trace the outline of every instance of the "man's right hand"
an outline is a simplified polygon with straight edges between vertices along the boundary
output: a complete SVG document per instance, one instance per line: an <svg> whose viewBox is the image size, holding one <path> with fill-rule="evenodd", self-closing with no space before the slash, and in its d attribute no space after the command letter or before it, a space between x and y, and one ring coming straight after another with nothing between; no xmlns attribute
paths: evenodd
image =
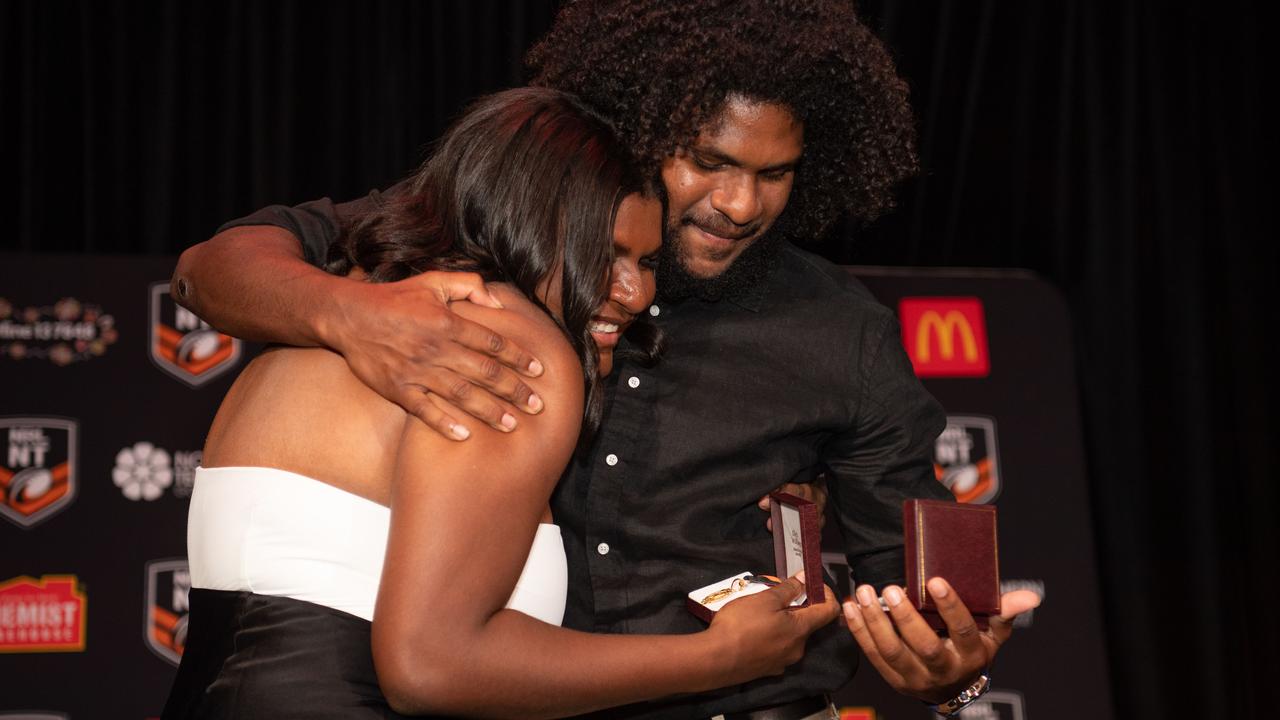
<svg viewBox="0 0 1280 720"><path fill-rule="evenodd" d="M541 375L542 367L538 360L500 335L451 311L449 302L468 301L495 308L502 307L478 275L470 273L428 272L401 281L389 283L349 283L335 300L339 312L323 323L321 333L326 345L343 355L353 373L376 392L413 414L441 435L454 440L465 440L471 434L464 419L452 416L441 399L500 431L512 431L516 426L517 410L535 415L543 409L542 401L521 378Z"/></svg>

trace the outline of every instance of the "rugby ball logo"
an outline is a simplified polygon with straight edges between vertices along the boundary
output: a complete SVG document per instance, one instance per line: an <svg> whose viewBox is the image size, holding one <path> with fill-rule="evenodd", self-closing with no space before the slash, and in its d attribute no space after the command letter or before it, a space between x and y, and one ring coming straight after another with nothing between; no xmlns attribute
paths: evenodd
<svg viewBox="0 0 1280 720"><path fill-rule="evenodd" d="M946 486L960 503L984 504L994 501L1002 489L994 419L982 416L948 416L946 428L935 441L934 455L935 473L938 480Z"/></svg>
<svg viewBox="0 0 1280 720"><path fill-rule="evenodd" d="M233 368L241 358L241 340L215 330L193 313L177 304L170 295L168 282L157 282L150 286L149 356L156 366L171 376L194 388L201 386Z"/></svg>
<svg viewBox="0 0 1280 720"><path fill-rule="evenodd" d="M146 612L144 630L144 643L156 655L175 666L180 663L187 636L189 599L191 584L187 559L168 559L149 562L146 566Z"/></svg>
<svg viewBox="0 0 1280 720"><path fill-rule="evenodd" d="M77 489L77 422L71 419L52 417L0 417L0 447L5 452L0 468L0 515L23 528L31 528L58 513L74 500Z"/></svg>

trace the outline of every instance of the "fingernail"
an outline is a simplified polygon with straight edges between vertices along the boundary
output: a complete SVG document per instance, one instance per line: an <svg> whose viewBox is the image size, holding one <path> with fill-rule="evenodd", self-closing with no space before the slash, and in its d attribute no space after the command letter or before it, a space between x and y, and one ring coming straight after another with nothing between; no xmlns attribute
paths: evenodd
<svg viewBox="0 0 1280 720"><path fill-rule="evenodd" d="M503 428L507 431L513 430L516 426L516 418L509 413L504 413L500 422Z"/></svg>
<svg viewBox="0 0 1280 720"><path fill-rule="evenodd" d="M864 607L870 607L875 601L875 594L873 589L868 585L863 585L857 589L856 594L857 599L860 605Z"/></svg>
<svg viewBox="0 0 1280 720"><path fill-rule="evenodd" d="M795 576L801 583L805 583L805 574L803 570L800 570Z"/></svg>
<svg viewBox="0 0 1280 720"><path fill-rule="evenodd" d="M949 589L946 583L941 578L933 578L927 584L930 595L937 599L945 598L949 593Z"/></svg>
<svg viewBox="0 0 1280 720"><path fill-rule="evenodd" d="M527 407L534 412L540 412L543 408L544 404L540 397L536 394L531 394L527 402Z"/></svg>
<svg viewBox="0 0 1280 720"><path fill-rule="evenodd" d="M451 431L454 437L460 440L466 440L470 435L469 429L461 425L455 424L451 426Z"/></svg>
<svg viewBox="0 0 1280 720"><path fill-rule="evenodd" d="M861 616L855 604L851 601L845 601L842 605L843 612L847 620L852 624L861 627Z"/></svg>
<svg viewBox="0 0 1280 720"><path fill-rule="evenodd" d="M540 376L544 370L543 365L536 358L530 361L527 369L529 374L533 376Z"/></svg>
<svg viewBox="0 0 1280 720"><path fill-rule="evenodd" d="M505 307L497 297L490 292L490 298L493 303L498 309L502 309Z"/></svg>
<svg viewBox="0 0 1280 720"><path fill-rule="evenodd" d="M890 607L897 607L903 600L903 594L896 586L888 586L884 591L883 596Z"/></svg>

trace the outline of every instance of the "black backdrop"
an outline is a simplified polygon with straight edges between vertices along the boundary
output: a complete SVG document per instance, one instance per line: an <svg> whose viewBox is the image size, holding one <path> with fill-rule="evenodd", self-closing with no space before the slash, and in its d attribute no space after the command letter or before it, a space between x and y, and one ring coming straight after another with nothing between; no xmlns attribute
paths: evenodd
<svg viewBox="0 0 1280 720"><path fill-rule="evenodd" d="M1273 134L1260 104L1264 85L1270 87L1262 11L1252 3L1124 0L1107 3L877 0L861 8L895 50L920 119L924 175L903 190L899 211L868 228L843 228L820 247L834 261L870 264L1026 267L1043 274L1066 293L1074 321L1117 716L1236 718L1261 712L1267 681L1279 675L1277 615L1268 607L1280 592L1275 517L1280 507L1269 450L1277 429L1272 308L1263 289L1280 264L1275 243L1264 239L1262 171L1271 167ZM0 198L0 249L39 252L172 253L208 235L218 223L266 203L356 195L405 174L466 97L521 82L519 56L550 22L553 2L74 2L0 2L0 166L18 182Z"/></svg>

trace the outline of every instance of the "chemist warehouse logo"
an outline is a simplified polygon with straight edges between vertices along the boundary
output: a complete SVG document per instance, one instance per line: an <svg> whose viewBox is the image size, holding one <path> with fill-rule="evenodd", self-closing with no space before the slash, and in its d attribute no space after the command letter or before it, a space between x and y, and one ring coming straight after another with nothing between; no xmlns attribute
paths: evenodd
<svg viewBox="0 0 1280 720"><path fill-rule="evenodd" d="M0 653L80 652L85 649L86 627L86 595L78 586L77 576L71 575L47 575L39 579L23 576L0 583Z"/></svg>
<svg viewBox="0 0 1280 720"><path fill-rule="evenodd" d="M146 566L146 609L144 631L144 642L149 649L161 658L175 666L179 664L187 638L189 599L191 584L187 561L183 559L169 559L149 562Z"/></svg>
<svg viewBox="0 0 1280 720"><path fill-rule="evenodd" d="M4 461L0 468L0 515L23 528L31 528L57 514L74 500L78 486L77 471L77 423L71 419L48 417L0 417L0 440Z"/></svg>
<svg viewBox="0 0 1280 720"><path fill-rule="evenodd" d="M993 418L978 416L948 416L946 427L935 441L934 456L935 473L939 481L949 489L959 502L977 504L993 502L1001 489L995 422Z"/></svg>
<svg viewBox="0 0 1280 720"><path fill-rule="evenodd" d="M904 344L918 377L986 377L991 372L983 307L979 298L909 297L900 300L899 311Z"/></svg>
<svg viewBox="0 0 1280 720"><path fill-rule="evenodd" d="M193 388L201 386L226 372L236 365L241 355L241 340L218 332L193 313L174 302L169 293L169 283L153 283L150 288L150 315L149 354L152 361L158 368Z"/></svg>

